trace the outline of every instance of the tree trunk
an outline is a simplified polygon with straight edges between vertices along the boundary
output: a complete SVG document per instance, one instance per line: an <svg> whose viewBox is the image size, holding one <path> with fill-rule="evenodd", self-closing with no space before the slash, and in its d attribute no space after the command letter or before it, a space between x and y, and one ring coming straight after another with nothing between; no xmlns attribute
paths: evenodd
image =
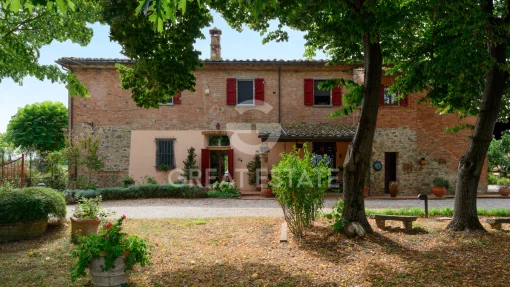
<svg viewBox="0 0 510 287"><path fill-rule="evenodd" d="M372 42L368 33L363 36L364 58L364 81L363 98L361 106L361 113L355 136L348 149L344 165L344 209L342 214L342 218L350 222L359 222L367 233L374 233L366 217L365 211L363 190L372 152L372 146L375 133L380 97L380 89L382 73L382 59L381 48L379 42Z"/></svg>
<svg viewBox="0 0 510 287"><path fill-rule="evenodd" d="M499 44L494 41L488 47L489 54L494 58L496 62L486 76L482 102L479 109L479 114L470 143L467 150L459 161L454 209L454 215L452 220L447 227L448 230L459 231L474 231L478 230L485 231L478 218L476 203L477 189L479 182L481 173L490 143L492 139L492 135L499 112L508 74L496 65L506 66L506 44Z"/></svg>

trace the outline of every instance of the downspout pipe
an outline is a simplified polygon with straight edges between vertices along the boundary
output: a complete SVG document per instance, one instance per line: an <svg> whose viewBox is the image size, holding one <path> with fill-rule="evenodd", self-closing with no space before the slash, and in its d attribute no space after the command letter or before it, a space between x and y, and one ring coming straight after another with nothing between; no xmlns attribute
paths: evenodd
<svg viewBox="0 0 510 287"><path fill-rule="evenodd" d="M281 81L280 83L281 75L281 67L279 64L278 69L278 123L281 124Z"/></svg>

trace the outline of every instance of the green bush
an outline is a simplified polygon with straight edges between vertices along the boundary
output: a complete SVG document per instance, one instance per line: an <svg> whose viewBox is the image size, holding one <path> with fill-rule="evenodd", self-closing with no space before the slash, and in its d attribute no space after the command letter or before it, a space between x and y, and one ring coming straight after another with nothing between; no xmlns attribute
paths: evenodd
<svg viewBox="0 0 510 287"><path fill-rule="evenodd" d="M215 182L212 187L208 194L209 197L238 197L240 196L240 192L235 182L233 181L231 182Z"/></svg>
<svg viewBox="0 0 510 287"><path fill-rule="evenodd" d="M508 178L502 177L503 178L499 178L497 181L497 185L510 185L510 179Z"/></svg>
<svg viewBox="0 0 510 287"><path fill-rule="evenodd" d="M329 186L331 170L329 166L330 159L310 154L305 143L303 146L304 155L300 157L300 150L296 149L289 153L281 153L281 159L279 163L272 168L272 179L270 183L273 191L277 196L277 201L282 208L289 230L297 237L304 237L304 229L310 226L315 219L323 205L325 193Z"/></svg>
<svg viewBox="0 0 510 287"><path fill-rule="evenodd" d="M449 181L446 179L439 177L433 179L433 183L435 187L444 187L448 190L450 186Z"/></svg>
<svg viewBox="0 0 510 287"><path fill-rule="evenodd" d="M500 179L500 177L496 175L490 174L488 176L488 184L491 185L496 185L498 180Z"/></svg>
<svg viewBox="0 0 510 287"><path fill-rule="evenodd" d="M131 186L127 188L102 188L95 190L66 190L64 193L67 203L75 203L78 196L87 198L101 196L103 201L112 200L134 199L149 198L203 198L207 197L207 189L195 186L185 185L160 185L147 184L143 185Z"/></svg>
<svg viewBox="0 0 510 287"><path fill-rule="evenodd" d="M122 179L123 187L125 187L126 188L135 184L135 180L130 176L127 176Z"/></svg>
<svg viewBox="0 0 510 287"><path fill-rule="evenodd" d="M335 231L341 233L343 230L344 226L346 222L342 219L342 215L344 207L344 202L341 198L333 205L332 210L333 211L329 214L325 215L328 220L330 224L330 228Z"/></svg>
<svg viewBox="0 0 510 287"><path fill-rule="evenodd" d="M64 198L61 193L49 188L37 187L28 187L30 188L17 189L0 193L0 223L26 222L47 219L50 217L54 217L58 219L63 219L66 215L66 207Z"/></svg>

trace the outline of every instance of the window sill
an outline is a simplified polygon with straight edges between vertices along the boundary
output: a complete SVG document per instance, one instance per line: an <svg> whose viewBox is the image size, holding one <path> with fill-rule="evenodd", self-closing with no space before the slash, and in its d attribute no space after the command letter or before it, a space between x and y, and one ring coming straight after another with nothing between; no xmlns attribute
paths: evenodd
<svg viewBox="0 0 510 287"><path fill-rule="evenodd" d="M330 108L334 106L332 105L314 105L311 107L318 108Z"/></svg>
<svg viewBox="0 0 510 287"><path fill-rule="evenodd" d="M236 104L236 107L254 107L257 105L253 104Z"/></svg>
<svg viewBox="0 0 510 287"><path fill-rule="evenodd" d="M400 108L403 106L388 105L383 105L379 107L390 108Z"/></svg>
<svg viewBox="0 0 510 287"><path fill-rule="evenodd" d="M176 104L159 104L159 106L173 106Z"/></svg>

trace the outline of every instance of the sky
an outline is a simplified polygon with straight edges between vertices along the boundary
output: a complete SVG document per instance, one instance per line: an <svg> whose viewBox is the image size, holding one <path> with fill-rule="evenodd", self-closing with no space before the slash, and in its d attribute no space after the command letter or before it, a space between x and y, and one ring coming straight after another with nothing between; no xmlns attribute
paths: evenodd
<svg viewBox="0 0 510 287"><path fill-rule="evenodd" d="M290 41L278 43L273 42L263 45L260 34L246 28L240 33L229 27L219 14L213 12L214 20L210 27L204 28L202 31L205 36L205 40L198 40L195 47L202 52L201 58L210 58L210 45L209 28L216 27L222 30L221 45L223 59L279 59L288 60L304 58L304 33L288 29ZM47 81L40 81L34 78L26 77L21 86L8 79L4 79L0 84L0 132L5 132L9 121L19 108L33 103L46 101L61 102L67 106L67 91L64 85ZM120 58L125 58L121 53L121 48L117 43L109 41L109 26L93 24L94 35L90 43L85 47L69 42L55 42L41 49L39 63L44 64L53 64L58 59L62 57ZM316 59L325 59L324 54L318 53ZM271 27L276 27L276 21Z"/></svg>

